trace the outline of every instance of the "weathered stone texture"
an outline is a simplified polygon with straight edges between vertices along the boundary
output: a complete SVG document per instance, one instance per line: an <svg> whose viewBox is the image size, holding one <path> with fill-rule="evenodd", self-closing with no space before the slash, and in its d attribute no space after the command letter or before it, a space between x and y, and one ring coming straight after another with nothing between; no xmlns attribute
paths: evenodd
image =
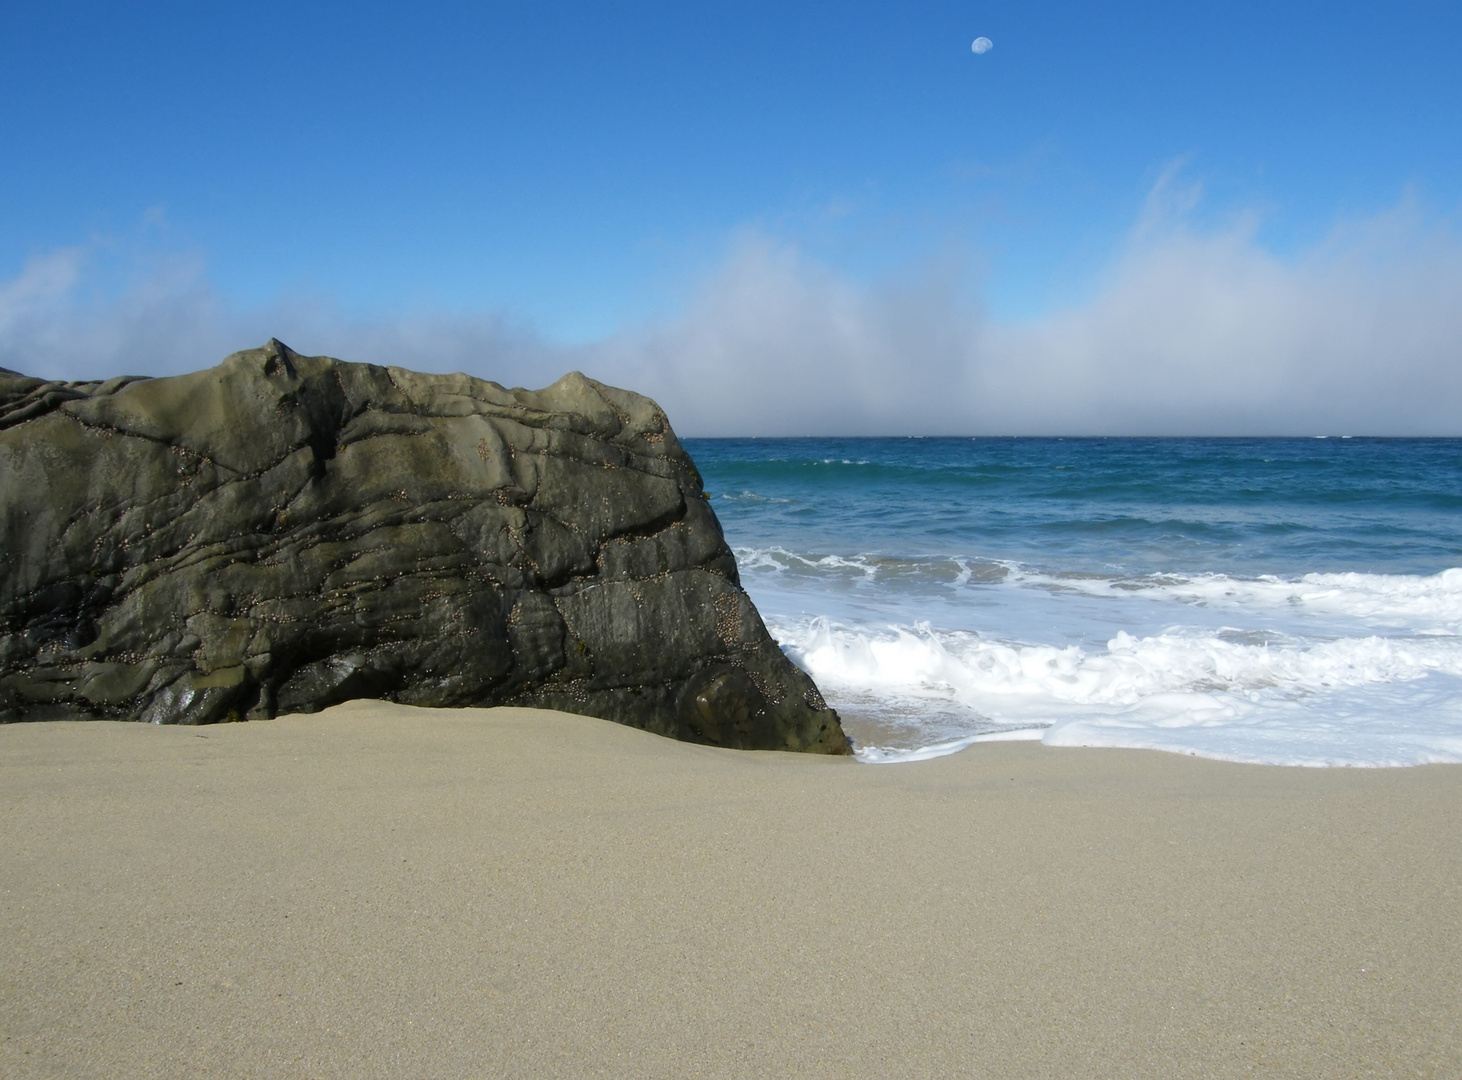
<svg viewBox="0 0 1462 1080"><path fill-rule="evenodd" d="M434 706L517 704L553 707L614 720L673 737L736 747L848 752L841 726L810 680L782 656L738 582L736 567L693 464L653 401L571 374L543 391L507 390L492 382L300 356L275 341L234 355L213 369L171 378L51 384L0 370L0 720L106 717L196 724L314 710L357 696Z"/></svg>

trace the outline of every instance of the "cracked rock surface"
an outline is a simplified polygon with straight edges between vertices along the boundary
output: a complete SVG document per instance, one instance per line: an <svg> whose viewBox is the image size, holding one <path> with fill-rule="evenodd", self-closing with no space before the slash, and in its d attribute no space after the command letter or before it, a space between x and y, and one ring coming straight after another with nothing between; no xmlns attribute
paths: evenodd
<svg viewBox="0 0 1462 1080"><path fill-rule="evenodd" d="M0 372L0 720L107 718L197 724L316 710L354 697L374 697L423 706L530 705L602 717L677 738L730 747L848 753L840 722L807 676L783 657L739 583L736 565L691 461L654 402L573 373L543 391L513 390L462 375L431 375L298 354L275 340L208 370L171 378L56 383Z"/></svg>

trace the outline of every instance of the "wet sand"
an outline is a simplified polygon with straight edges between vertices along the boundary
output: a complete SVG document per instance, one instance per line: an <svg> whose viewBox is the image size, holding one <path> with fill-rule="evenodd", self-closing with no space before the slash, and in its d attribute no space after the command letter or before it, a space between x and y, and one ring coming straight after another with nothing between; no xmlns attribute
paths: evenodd
<svg viewBox="0 0 1462 1080"><path fill-rule="evenodd" d="M357 702L318 715L198 730L103 723L0 727L0 1075L8 1077L969 1077L1462 1076L1462 766L1385 770L1304 770L1235 765L1142 751L1052 749L1031 743L985 744L948 758L896 766L687 746L593 719L524 710L433 711Z"/></svg>

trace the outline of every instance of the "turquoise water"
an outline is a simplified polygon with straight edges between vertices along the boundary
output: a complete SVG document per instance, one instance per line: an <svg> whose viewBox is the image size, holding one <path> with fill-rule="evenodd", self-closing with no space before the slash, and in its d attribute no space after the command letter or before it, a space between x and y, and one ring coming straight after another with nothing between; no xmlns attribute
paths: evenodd
<svg viewBox="0 0 1462 1080"><path fill-rule="evenodd" d="M892 760L949 751L981 738L1038 738L1055 745L1137 746L1272 763L1383 765L1462 760L1462 440L1276 439L765 439L687 440L742 569L744 583L787 653L816 677L868 760Z"/></svg>

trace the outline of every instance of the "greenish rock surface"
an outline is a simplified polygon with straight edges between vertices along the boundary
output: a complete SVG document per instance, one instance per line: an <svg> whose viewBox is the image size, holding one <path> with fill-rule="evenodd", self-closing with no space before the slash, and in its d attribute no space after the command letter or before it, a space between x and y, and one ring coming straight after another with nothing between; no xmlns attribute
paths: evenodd
<svg viewBox="0 0 1462 1080"><path fill-rule="evenodd" d="M573 374L536 393L459 375L440 376L300 355L273 340L208 370L170 378L58 384L0 371L0 720L103 718L197 724L315 710L352 698L371 697L424 706L529 705L599 716L677 738L730 747L848 753L840 723L809 678L782 655L748 598L694 465L653 401Z"/></svg>

